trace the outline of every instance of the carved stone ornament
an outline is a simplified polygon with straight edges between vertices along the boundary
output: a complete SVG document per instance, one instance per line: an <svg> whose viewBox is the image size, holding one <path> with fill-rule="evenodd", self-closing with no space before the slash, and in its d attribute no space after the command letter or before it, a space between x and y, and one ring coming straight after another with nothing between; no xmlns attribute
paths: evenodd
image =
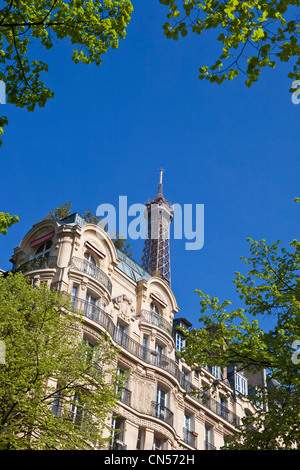
<svg viewBox="0 0 300 470"><path fill-rule="evenodd" d="M121 295L113 299L114 307L118 310L119 310L118 316L126 322L129 323L132 318L135 314L135 309L133 305L132 304L132 299L125 295Z"/></svg>
<svg viewBox="0 0 300 470"><path fill-rule="evenodd" d="M88 280L87 278L83 278L81 282L81 287L82 291L86 291L88 284Z"/></svg>

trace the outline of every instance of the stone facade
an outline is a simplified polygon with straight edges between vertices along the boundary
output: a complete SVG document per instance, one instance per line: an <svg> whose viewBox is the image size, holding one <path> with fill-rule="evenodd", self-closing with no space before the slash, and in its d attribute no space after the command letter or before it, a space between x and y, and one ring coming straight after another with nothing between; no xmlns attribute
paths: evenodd
<svg viewBox="0 0 300 470"><path fill-rule="evenodd" d="M192 372L183 360L179 360L176 353L182 347L183 339L174 327L179 324L191 326L187 319L178 316L179 308L175 297L167 282L158 277L152 276L123 252L117 249L107 233L96 225L87 223L76 213L62 221L46 220L33 226L15 250L11 260L14 266L32 279L33 285L44 282L60 291L70 294L76 307L84 311L85 324L83 335L92 343L96 341L100 331L106 330L121 350L118 366L121 372L130 370L130 377L115 410L117 417L112 424L122 431L115 435L111 445L113 449L143 450L160 449L169 450L218 449L224 445L226 436L230 435L245 414L254 412L253 406L243 395L250 385L247 376L238 376L234 370L228 377L226 370L199 368ZM202 389L209 384L214 384L214 392L209 397ZM251 377L255 386L265 380L263 376Z"/></svg>

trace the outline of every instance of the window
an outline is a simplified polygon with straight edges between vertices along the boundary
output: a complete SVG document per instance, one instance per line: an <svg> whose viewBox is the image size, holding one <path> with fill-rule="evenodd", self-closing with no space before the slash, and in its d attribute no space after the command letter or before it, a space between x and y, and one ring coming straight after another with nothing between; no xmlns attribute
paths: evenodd
<svg viewBox="0 0 300 470"><path fill-rule="evenodd" d="M52 405L52 411L55 416L59 416L61 411L61 402L60 404L61 398L61 390L57 389L55 393Z"/></svg>
<svg viewBox="0 0 300 470"><path fill-rule="evenodd" d="M165 407L166 401L166 394L165 390L162 389L158 387L157 390L156 399L156 403L161 405L161 406Z"/></svg>
<svg viewBox="0 0 300 470"><path fill-rule="evenodd" d="M213 446L214 439L213 432L213 428L210 426L206 425L205 428L205 450L211 450L215 449L214 444Z"/></svg>
<svg viewBox="0 0 300 470"><path fill-rule="evenodd" d="M164 450L164 444L165 440L162 438L155 435L154 434L153 449L154 450Z"/></svg>
<svg viewBox="0 0 300 470"><path fill-rule="evenodd" d="M84 344L87 348L87 353L86 351L87 359L88 361L92 361L94 356L94 347L95 347L93 343L86 339L83 339L83 342Z"/></svg>
<svg viewBox="0 0 300 470"><path fill-rule="evenodd" d="M128 375L124 381L124 376L128 371L120 367L118 367L117 371L117 375L121 378L120 379L119 383L116 388L116 394L117 392L119 398L118 399L123 403L130 405L131 397L131 393L128 389Z"/></svg>
<svg viewBox="0 0 300 470"><path fill-rule="evenodd" d="M100 299L97 299L94 295L89 292L87 292L85 302L85 306L84 310L87 317L95 321L97 321L98 317L98 308L97 304L98 304Z"/></svg>
<svg viewBox="0 0 300 470"><path fill-rule="evenodd" d="M93 277L97 277L97 272L98 274L97 268L97 264L93 256L88 252L87 251L84 255L84 260L82 264L82 271L89 275Z"/></svg>
<svg viewBox="0 0 300 470"><path fill-rule="evenodd" d="M242 376L241 375L236 373L235 376L235 390L240 393L244 395L247 395L248 393L248 388L247 379Z"/></svg>
<svg viewBox="0 0 300 470"><path fill-rule="evenodd" d="M184 417L184 425L183 432L184 442L185 442L194 447L196 447L196 435L194 432L194 417L191 413L185 412Z"/></svg>
<svg viewBox="0 0 300 470"><path fill-rule="evenodd" d="M138 430L138 435L137 439L136 450L143 450L144 446L145 433L145 429L140 427Z"/></svg>
<svg viewBox="0 0 300 470"><path fill-rule="evenodd" d="M221 368L218 366L212 366L212 374L219 380L221 380L222 376L221 375Z"/></svg>
<svg viewBox="0 0 300 470"><path fill-rule="evenodd" d="M166 396L166 392L162 389L158 387L157 389L156 398L156 409L155 407L156 414L155 412L156 417L163 419L165 418L165 414Z"/></svg>
<svg viewBox="0 0 300 470"><path fill-rule="evenodd" d="M112 419L111 428L111 436L112 438L110 442L110 450L123 450L127 447L124 445L125 433L125 420L123 417L119 416L117 417L113 417Z"/></svg>
<svg viewBox="0 0 300 470"><path fill-rule="evenodd" d="M156 396L156 401L152 403L152 415L166 422L172 426L173 426L173 414L167 406L169 406L168 401L169 403L169 392L163 389L159 386L157 387Z"/></svg>
<svg viewBox="0 0 300 470"><path fill-rule="evenodd" d="M71 408L71 412L72 420L76 427L77 426L81 426L83 417L83 406L81 402L80 398L76 392L75 394Z"/></svg>
<svg viewBox="0 0 300 470"><path fill-rule="evenodd" d="M126 333L126 327L120 323L118 322L116 327L115 336L115 340L119 345L125 347L123 348L127 348L128 346L129 338L127 334Z"/></svg>
<svg viewBox="0 0 300 470"><path fill-rule="evenodd" d="M157 341L155 344L154 361L154 365L161 366L162 368L163 364L163 359L164 353L163 355L164 349L164 347L160 344Z"/></svg>
<svg viewBox="0 0 300 470"><path fill-rule="evenodd" d="M78 291L78 287L77 285L73 285L71 294L72 300L77 297Z"/></svg>
<svg viewBox="0 0 300 470"><path fill-rule="evenodd" d="M96 266L96 262L93 256L88 252L87 251L84 255L84 259L88 262L94 265L95 266Z"/></svg>
<svg viewBox="0 0 300 470"><path fill-rule="evenodd" d="M224 417L225 419L227 416L227 411L226 402L223 397L220 396L219 398L220 412L220 416Z"/></svg>
<svg viewBox="0 0 300 470"><path fill-rule="evenodd" d="M177 351L181 351L182 349L185 345L185 341L182 336L178 333L176 333L176 343L175 341L176 349Z"/></svg>
<svg viewBox="0 0 300 470"><path fill-rule="evenodd" d="M94 305L96 305L98 299L89 292L87 292L86 297L86 301Z"/></svg>
<svg viewBox="0 0 300 470"><path fill-rule="evenodd" d="M162 353L163 355L163 350L164 350L163 346L156 342L155 346L155 350L157 353L157 355L161 357Z"/></svg>
<svg viewBox="0 0 300 470"><path fill-rule="evenodd" d="M189 415L185 413L184 418L184 426L187 431L190 431L191 429L191 419L190 415Z"/></svg>
<svg viewBox="0 0 300 470"><path fill-rule="evenodd" d="M160 315L160 311L156 304L153 301L150 306L150 311L158 315Z"/></svg>
<svg viewBox="0 0 300 470"><path fill-rule="evenodd" d="M39 246L35 253L34 259L35 258L41 258L45 257L48 258L50 254L52 245L52 241L48 240Z"/></svg>
<svg viewBox="0 0 300 470"><path fill-rule="evenodd" d="M166 391L158 387L157 390L156 395L156 399L155 416L161 419L165 420L166 416L166 407L167 395Z"/></svg>
<svg viewBox="0 0 300 470"><path fill-rule="evenodd" d="M73 284L72 288L71 297L71 301L73 305L73 309L76 310L78 307L78 286Z"/></svg>
<svg viewBox="0 0 300 470"><path fill-rule="evenodd" d="M149 340L149 336L147 335L143 335L143 339L142 352L142 359L145 360L146 360L147 354L148 344Z"/></svg>
<svg viewBox="0 0 300 470"><path fill-rule="evenodd" d="M191 393L195 388L196 387L192 385L191 380L191 374L185 370L183 368L181 376L181 385L185 390L186 392Z"/></svg>

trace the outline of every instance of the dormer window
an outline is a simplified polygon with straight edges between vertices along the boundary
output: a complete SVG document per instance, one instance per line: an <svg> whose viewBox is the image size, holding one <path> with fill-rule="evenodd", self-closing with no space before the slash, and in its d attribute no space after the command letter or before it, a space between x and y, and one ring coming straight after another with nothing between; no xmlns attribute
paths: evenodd
<svg viewBox="0 0 300 470"><path fill-rule="evenodd" d="M158 315L160 315L161 314L159 309L157 305L153 302L150 305L150 311Z"/></svg>
<svg viewBox="0 0 300 470"><path fill-rule="evenodd" d="M84 255L84 259L88 262L95 266L96 266L96 262L94 258L91 254L92 253L86 252Z"/></svg>
<svg viewBox="0 0 300 470"><path fill-rule="evenodd" d="M52 241L48 240L40 245L36 251L35 254L34 258L41 258L46 257L47 259L50 255L52 245Z"/></svg>
<svg viewBox="0 0 300 470"><path fill-rule="evenodd" d="M82 271L87 273L87 274L93 276L91 277L96 277L97 275L97 264L95 259L89 252L85 252L84 257L84 261L82 265Z"/></svg>
<svg viewBox="0 0 300 470"><path fill-rule="evenodd" d="M222 379L222 375L220 366L212 366L212 370L211 368L212 373L216 378L216 379L220 380Z"/></svg>
<svg viewBox="0 0 300 470"><path fill-rule="evenodd" d="M184 346L185 348L185 343L186 343L184 338L183 337L180 333L176 332L175 339L175 346L177 351L179 352L181 351Z"/></svg>
<svg viewBox="0 0 300 470"><path fill-rule="evenodd" d="M240 374L236 373L235 376L235 390L243 395L247 395L248 393L248 388L247 379Z"/></svg>

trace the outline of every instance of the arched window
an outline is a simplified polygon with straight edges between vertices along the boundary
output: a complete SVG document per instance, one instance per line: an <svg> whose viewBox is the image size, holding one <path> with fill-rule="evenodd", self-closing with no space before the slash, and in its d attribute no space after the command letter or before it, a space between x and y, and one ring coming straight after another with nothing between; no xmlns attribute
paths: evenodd
<svg viewBox="0 0 300 470"><path fill-rule="evenodd" d="M52 241L48 240L40 245L36 251L35 254L35 258L38 258L49 257L51 250L52 245Z"/></svg>
<svg viewBox="0 0 300 470"><path fill-rule="evenodd" d="M85 252L84 257L83 268L83 272L85 272L93 277L96 277L97 275L97 264L95 258L89 252Z"/></svg>

